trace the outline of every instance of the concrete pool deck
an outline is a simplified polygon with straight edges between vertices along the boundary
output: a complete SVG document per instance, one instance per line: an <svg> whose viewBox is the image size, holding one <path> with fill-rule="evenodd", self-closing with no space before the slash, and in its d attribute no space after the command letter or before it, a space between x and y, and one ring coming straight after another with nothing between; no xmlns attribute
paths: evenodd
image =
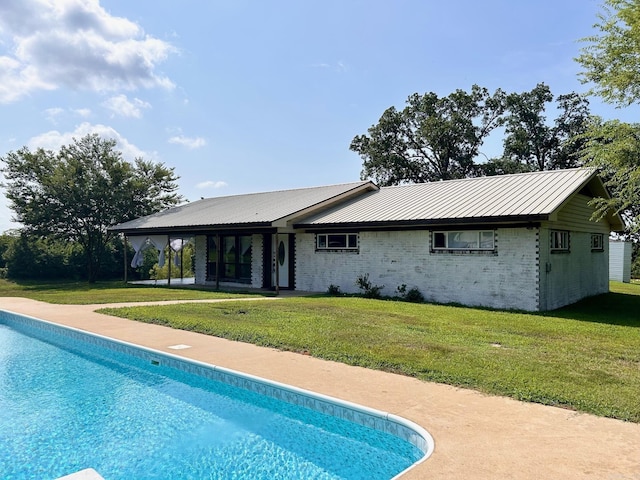
<svg viewBox="0 0 640 480"><path fill-rule="evenodd" d="M313 391L395 414L417 423L428 431L435 439L435 451L430 458L402 476L403 480L427 479L538 479L542 478L575 479L640 480L640 425L598 417L558 408L532 404L439 384L424 382L411 378L318 359L300 354L276 350L99 314L94 311L107 305L54 305L27 299L5 297L0 300L0 308L144 346L176 355L222 366ZM175 350L168 347L177 345L190 347Z"/></svg>

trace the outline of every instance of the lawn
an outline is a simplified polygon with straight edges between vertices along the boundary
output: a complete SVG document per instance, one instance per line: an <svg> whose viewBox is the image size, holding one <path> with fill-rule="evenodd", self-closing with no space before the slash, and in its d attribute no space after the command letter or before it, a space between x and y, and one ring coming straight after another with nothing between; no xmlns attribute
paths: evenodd
<svg viewBox="0 0 640 480"><path fill-rule="evenodd" d="M538 314L357 298L324 296L284 299L277 302L243 302L241 294L208 291L190 288L135 286L114 282L94 284L63 282L11 282L0 279L0 297L19 296L54 303L74 304L240 297L238 301L221 304L186 304L101 310L106 313L280 349L294 351L351 364L408 375L427 381L435 381L528 401L543 403L640 423L640 284L611 283L611 292L556 311Z"/></svg>
<svg viewBox="0 0 640 480"><path fill-rule="evenodd" d="M192 288L168 287L159 287L125 284L121 281L103 282L92 284L85 282L65 282L61 281L43 282L16 282L0 279L0 297L24 297L55 304L100 304L118 302L131 302L177 300L215 299L254 296L240 293L218 292Z"/></svg>
<svg viewBox="0 0 640 480"><path fill-rule="evenodd" d="M192 304L100 310L105 313L275 348L304 353L317 357L411 376L427 381L435 381L528 401L557 406L635 422L640 422L640 289L640 285L613 283L611 292L556 311L536 314L346 297L324 296L286 299L276 302L235 302L220 304Z"/></svg>

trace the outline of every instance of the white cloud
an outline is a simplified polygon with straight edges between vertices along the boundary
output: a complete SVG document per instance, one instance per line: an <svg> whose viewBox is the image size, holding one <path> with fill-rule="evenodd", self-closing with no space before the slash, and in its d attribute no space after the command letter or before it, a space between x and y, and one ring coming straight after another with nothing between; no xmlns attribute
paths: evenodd
<svg viewBox="0 0 640 480"><path fill-rule="evenodd" d="M0 47L4 47L5 52L0 51L0 103L9 103L38 90L54 90L64 86L75 89L102 91L130 90L155 87L174 88L170 79L157 73L156 66L177 50L171 44L145 34L139 25L125 18L112 16L102 8L98 0L21 0L0 2Z"/></svg>
<svg viewBox="0 0 640 480"><path fill-rule="evenodd" d="M90 116L92 112L91 111L90 109L86 108L79 108L81 109L76 109L72 110L75 114L81 117L86 118Z"/></svg>
<svg viewBox="0 0 640 480"><path fill-rule="evenodd" d="M334 64L322 62L320 63L311 64L311 68L317 68L330 70L335 71L342 73L347 72L349 69L348 65L343 61L340 60Z"/></svg>
<svg viewBox="0 0 640 480"><path fill-rule="evenodd" d="M117 131L111 127L99 124L95 125L86 122L77 126L73 132L60 132L56 130L49 131L33 137L27 142L27 146L32 150L40 148L47 150L55 151L59 150L61 146L73 143L73 139L80 139L86 135L95 133L99 135L103 138L113 139L117 142L116 149L122 152L124 159L131 161L139 157L148 158L156 156L143 151L131 143Z"/></svg>
<svg viewBox="0 0 640 480"><path fill-rule="evenodd" d="M207 189L211 188L216 189L225 187L229 184L223 181L204 181L204 182L197 183L196 188L201 189Z"/></svg>
<svg viewBox="0 0 640 480"><path fill-rule="evenodd" d="M51 122L55 124L57 121L58 117L64 113L64 109L62 108L56 107L54 108L50 108L45 110L45 118Z"/></svg>
<svg viewBox="0 0 640 480"><path fill-rule="evenodd" d="M122 94L110 98L102 103L103 106L118 115L126 117L141 118L142 116L142 109L146 109L152 107L149 103L136 98L131 101L123 94Z"/></svg>
<svg viewBox="0 0 640 480"><path fill-rule="evenodd" d="M190 138L183 135L180 135L171 137L168 141L169 143L181 145L189 149L195 149L200 148L206 145L206 140L201 137Z"/></svg>

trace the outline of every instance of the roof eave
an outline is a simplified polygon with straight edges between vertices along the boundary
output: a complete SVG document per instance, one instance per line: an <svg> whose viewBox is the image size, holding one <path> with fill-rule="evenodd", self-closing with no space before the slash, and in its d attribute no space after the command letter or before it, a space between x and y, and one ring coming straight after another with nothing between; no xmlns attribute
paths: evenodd
<svg viewBox="0 0 640 480"><path fill-rule="evenodd" d="M428 228L463 225L510 224L521 224L525 226L529 224L549 220L549 215L543 214L529 215L524 216L520 215L481 217L449 218L427 219L395 220L384 221L350 222L318 223L299 223L294 225L294 228L310 230L317 229L336 229L340 228L351 229L373 229L386 228L419 227Z"/></svg>
<svg viewBox="0 0 640 480"><path fill-rule="evenodd" d="M254 222L252 223L224 224L204 225L175 226L127 228L109 227L108 230L117 233L122 233L126 235L139 235L162 234L187 233L196 232L216 232L246 230L250 231L263 230L271 230L273 227L271 222Z"/></svg>

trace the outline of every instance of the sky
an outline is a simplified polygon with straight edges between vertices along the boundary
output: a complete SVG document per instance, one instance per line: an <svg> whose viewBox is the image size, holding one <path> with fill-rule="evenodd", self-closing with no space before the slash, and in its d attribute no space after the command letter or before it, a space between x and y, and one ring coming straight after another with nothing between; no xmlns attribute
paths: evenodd
<svg viewBox="0 0 640 480"><path fill-rule="evenodd" d="M1 0L0 13L0 158L25 146L56 151L91 132L114 140L127 161L139 157L175 168L182 196L191 202L200 198L359 181L363 159L348 149L352 139L374 125L388 106L402 109L409 94L432 92L445 97L457 89L468 91L474 83L492 91L523 92L544 81L555 95L589 90L579 79L580 66L573 60L585 44L579 40L591 34L602 2L594 0L287 0ZM591 113L632 122L639 116L637 108L617 109L591 97ZM4 193L0 197L0 232L16 227ZM502 138L491 136L480 150L486 158L500 155Z"/></svg>

